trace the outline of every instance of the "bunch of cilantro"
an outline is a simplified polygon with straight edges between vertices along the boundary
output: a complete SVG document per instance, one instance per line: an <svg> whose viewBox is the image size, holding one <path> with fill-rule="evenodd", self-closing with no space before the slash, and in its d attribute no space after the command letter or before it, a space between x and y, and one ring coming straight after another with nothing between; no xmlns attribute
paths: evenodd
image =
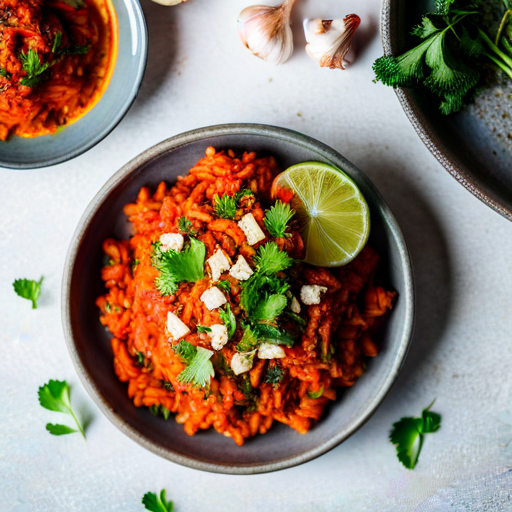
<svg viewBox="0 0 512 512"><path fill-rule="evenodd" d="M446 115L460 111L472 97L483 75L484 64L490 61L496 65L512 79L512 34L510 0L502 0L505 11L497 34L493 42L481 25L486 2L482 0L437 0L435 12L424 15L421 23L413 29L412 35L422 40L417 46L400 56L385 56L376 60L373 66L376 76L376 80L393 87L408 87L420 85L427 89L436 99L441 113Z"/></svg>

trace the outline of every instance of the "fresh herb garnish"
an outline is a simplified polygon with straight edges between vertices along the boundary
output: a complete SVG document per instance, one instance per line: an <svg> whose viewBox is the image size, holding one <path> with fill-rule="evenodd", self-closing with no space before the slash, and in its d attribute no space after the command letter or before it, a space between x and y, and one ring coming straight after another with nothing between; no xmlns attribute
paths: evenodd
<svg viewBox="0 0 512 512"><path fill-rule="evenodd" d="M405 417L393 424L393 429L390 434L390 441L396 445L397 457L404 466L409 469L414 469L418 460L422 447L424 439L424 434L436 432L440 428L441 418L439 414L429 411L434 402L428 407L423 410L421 418Z"/></svg>
<svg viewBox="0 0 512 512"><path fill-rule="evenodd" d="M251 319L253 322L272 321L276 318L281 315L287 305L287 299L285 295L281 294L272 294L263 299L254 310Z"/></svg>
<svg viewBox="0 0 512 512"><path fill-rule="evenodd" d="M275 242L269 242L259 248L258 252L253 259L258 271L264 274L274 274L284 270L293 264L293 259L285 252L280 250Z"/></svg>
<svg viewBox="0 0 512 512"><path fill-rule="evenodd" d="M170 382L166 380L161 380L162 387L168 391L170 391L174 392L174 388L171 382Z"/></svg>
<svg viewBox="0 0 512 512"><path fill-rule="evenodd" d="M158 497L155 493L147 492L142 499L142 503L145 507L145 509L151 512L173 512L173 502L171 501L168 502L166 499L166 491L163 489Z"/></svg>
<svg viewBox="0 0 512 512"><path fill-rule="evenodd" d="M190 238L190 242L185 249L180 252L175 251L171 249L164 251L160 250L161 242L154 243L154 250L152 259L152 263L155 268L160 271L160 275L155 281L156 288L164 295L172 295L177 291L179 282L196 282L204 277L204 261L206 253L206 249L204 243L194 238Z"/></svg>
<svg viewBox="0 0 512 512"><path fill-rule="evenodd" d="M231 284L229 280L221 280L216 283L216 284L220 289L227 293L230 293L231 288Z"/></svg>
<svg viewBox="0 0 512 512"><path fill-rule="evenodd" d="M37 300L39 299L41 292L41 286L43 281L43 277L38 281L31 280L25 279L18 279L14 281L13 286L15 292L19 296L32 302L32 309L37 309Z"/></svg>
<svg viewBox="0 0 512 512"><path fill-rule="evenodd" d="M179 230L190 236L196 236L198 233L198 231L194 229L191 221L185 217L181 216L178 220L178 224Z"/></svg>
<svg viewBox="0 0 512 512"><path fill-rule="evenodd" d="M227 303L224 309L219 307L219 314L224 324L227 328L228 332L228 338L231 339L234 334L236 330L236 318L232 311L229 303Z"/></svg>
<svg viewBox="0 0 512 512"><path fill-rule="evenodd" d="M145 367L145 357L143 353L137 351L135 354L135 355L137 359L137 363L136 361L137 366Z"/></svg>
<svg viewBox="0 0 512 512"><path fill-rule="evenodd" d="M236 349L239 352L248 352L254 350L259 344L259 340L257 334L252 330L250 326L246 326L242 337L239 343L237 344Z"/></svg>
<svg viewBox="0 0 512 512"><path fill-rule="evenodd" d="M5 68L0 68L0 76L1 76L7 79L7 80L11 80L12 78L12 74L8 72Z"/></svg>
<svg viewBox="0 0 512 512"><path fill-rule="evenodd" d="M165 407L162 405L152 404L149 408L150 413L154 416L158 416L161 414L164 418L166 420L168 419L170 415L170 411Z"/></svg>
<svg viewBox="0 0 512 512"><path fill-rule="evenodd" d="M21 52L19 56L22 63L22 69L27 73L27 77L22 78L20 81L21 85L33 88L45 80L43 73L49 68L54 65L57 61L52 61L42 64L39 56L37 52L31 48L30 48L27 54Z"/></svg>
<svg viewBox="0 0 512 512"><path fill-rule="evenodd" d="M192 384L201 387L205 387L210 383L210 379L215 376L213 365L210 359L213 356L214 352L200 347L194 347L196 351L195 355L190 360L187 367L178 375L177 379L179 382Z"/></svg>
<svg viewBox="0 0 512 512"><path fill-rule="evenodd" d="M278 385L282 380L284 376L284 370L277 364L273 365L275 366L270 366L267 370L264 381L266 383L271 384L274 386Z"/></svg>
<svg viewBox="0 0 512 512"><path fill-rule="evenodd" d="M312 391L308 392L308 397L312 399L317 399L321 397L323 395L324 391L324 387L322 385L319 390L315 392Z"/></svg>
<svg viewBox="0 0 512 512"><path fill-rule="evenodd" d="M299 329L300 330L304 330L305 324L306 326L306 321L296 313L289 311L285 311L284 313L289 319L293 321L293 322Z"/></svg>
<svg viewBox="0 0 512 512"><path fill-rule="evenodd" d="M253 192L249 189L243 189L238 191L237 191L234 196L235 199L238 206L240 201L243 197L253 195Z"/></svg>
<svg viewBox="0 0 512 512"><path fill-rule="evenodd" d="M85 439L84 431L75 414L72 409L70 402L70 388L66 381L51 380L46 384L38 389L38 395L39 401L41 406L49 410L64 413L72 416L79 430L77 430L65 425L47 423L46 428L52 435L63 435L79 431Z"/></svg>
<svg viewBox="0 0 512 512"><path fill-rule="evenodd" d="M437 97L440 111L444 114L454 113L462 109L471 97L482 75L482 67L485 60L490 59L512 79L512 58L499 48L500 43L506 49L512 41L506 35L502 37L502 32L498 32L495 44L481 27L481 21L484 17L482 9L486 2L479 0L468 1L456 0L437 0L435 12L424 16L420 25L414 28L411 34L423 40L419 45L400 56L385 56L376 60L373 67L376 75L376 80L393 87L407 87L421 85ZM507 13L505 13L503 24L507 22Z"/></svg>
<svg viewBox="0 0 512 512"><path fill-rule="evenodd" d="M184 363L188 364L192 361L195 356L197 351L196 347L192 344L182 339L178 344L173 347L175 353L179 355L181 359Z"/></svg>
<svg viewBox="0 0 512 512"><path fill-rule="evenodd" d="M210 327L197 324L199 325L195 326L197 327L197 332L199 333L203 333L212 332L212 330Z"/></svg>
<svg viewBox="0 0 512 512"><path fill-rule="evenodd" d="M265 341L269 343L280 345L293 346L295 339L291 333L283 329L274 326L267 323L257 323L253 325L253 329L257 335L260 340Z"/></svg>
<svg viewBox="0 0 512 512"><path fill-rule="evenodd" d="M275 238L281 238L290 235L286 233L287 225L295 213L287 203L277 200L274 206L272 206L265 216L264 223L270 234Z"/></svg>
<svg viewBox="0 0 512 512"><path fill-rule="evenodd" d="M216 215L221 218L228 219L234 219L236 215L237 206L237 202L235 197L224 194L222 197L214 196L214 210Z"/></svg>

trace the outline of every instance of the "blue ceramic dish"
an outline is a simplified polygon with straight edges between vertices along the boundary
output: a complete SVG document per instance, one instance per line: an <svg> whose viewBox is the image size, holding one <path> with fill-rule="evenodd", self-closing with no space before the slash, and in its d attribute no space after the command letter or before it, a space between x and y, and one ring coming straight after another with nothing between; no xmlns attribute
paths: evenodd
<svg viewBox="0 0 512 512"><path fill-rule="evenodd" d="M56 134L27 139L16 136L5 142L0 142L0 166L15 169L33 169L58 164L76 157L90 149L108 135L118 124L130 108L138 93L145 69L147 59L148 37L145 19L138 0L112 0L118 18L119 32L119 48L113 75L107 89L95 107L83 117Z"/></svg>

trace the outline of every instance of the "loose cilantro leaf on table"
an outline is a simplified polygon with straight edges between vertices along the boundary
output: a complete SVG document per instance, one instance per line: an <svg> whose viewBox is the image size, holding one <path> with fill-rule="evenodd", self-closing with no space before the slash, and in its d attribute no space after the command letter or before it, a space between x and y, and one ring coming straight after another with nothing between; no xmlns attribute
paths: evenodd
<svg viewBox="0 0 512 512"><path fill-rule="evenodd" d="M73 410L70 403L70 388L66 381L51 380L46 384L39 388L38 395L39 401L41 406L49 410L64 413L72 416L81 434L85 438L84 431ZM76 432L78 431L65 425L53 424L48 423L45 428L53 435L62 435Z"/></svg>
<svg viewBox="0 0 512 512"><path fill-rule="evenodd" d="M405 417L393 424L393 429L390 434L390 441L396 445L397 457L404 466L409 469L414 469L417 463L422 447L424 439L424 434L436 432L440 428L441 420L441 416L429 410L434 405L434 401L429 407L423 410L421 418Z"/></svg>
<svg viewBox="0 0 512 512"><path fill-rule="evenodd" d="M41 279L37 282L33 280L23 279L19 279L15 280L13 284L14 290L17 295L32 302L32 309L37 309L37 301L40 296L41 292L41 287L43 280L42 276Z"/></svg>
<svg viewBox="0 0 512 512"><path fill-rule="evenodd" d="M166 499L166 491L163 489L158 497L155 493L147 492L142 499L142 503L145 507L145 509L154 512L173 512L173 502L171 501L168 502Z"/></svg>
<svg viewBox="0 0 512 512"><path fill-rule="evenodd" d="M228 302L224 308L219 308L219 314L224 324L227 328L228 332L228 338L231 339L234 334L236 330L236 320L235 316L232 311L229 303Z"/></svg>
<svg viewBox="0 0 512 512"><path fill-rule="evenodd" d="M289 222L295 213L287 203L277 200L274 206L272 206L265 216L264 223L267 229L272 236L276 238L281 238L287 236L286 231L288 222Z"/></svg>
<svg viewBox="0 0 512 512"><path fill-rule="evenodd" d="M196 347L196 353L189 363L187 367L178 375L177 380L183 383L187 383L202 387L206 387L215 374L212 362L210 360L214 353L213 351L205 349L201 347Z"/></svg>
<svg viewBox="0 0 512 512"><path fill-rule="evenodd" d="M196 239L191 237L190 242L185 249L180 252L170 249L166 251L161 251L161 244L158 242L154 244L154 250L152 260L153 267L160 271L160 276L155 280L155 284L158 290L164 295L170 295L177 292L179 282L196 282L204 277L204 261L206 253L206 249L204 243Z"/></svg>

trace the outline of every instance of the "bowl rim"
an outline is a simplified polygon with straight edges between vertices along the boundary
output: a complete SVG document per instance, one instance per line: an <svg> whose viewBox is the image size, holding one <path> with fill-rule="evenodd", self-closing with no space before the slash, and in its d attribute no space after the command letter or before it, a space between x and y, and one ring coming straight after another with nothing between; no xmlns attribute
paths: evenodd
<svg viewBox="0 0 512 512"><path fill-rule="evenodd" d="M322 142L300 133L289 129L267 125L239 123L210 126L186 132L172 137L149 148L126 164L110 178L90 202L80 220L74 234L66 257L62 282L62 295L61 310L64 335L70 356L80 380L88 393L104 415L124 434L151 452L173 462L195 469L217 473L243 475L271 472L295 466L317 458L334 448L353 434L372 416L389 392L403 366L412 338L415 318L414 309L415 297L412 265L409 252L399 226L384 199L366 175L361 172L361 177L369 189L383 216L387 221L397 245L404 272L405 288L401 298L405 303L404 329L402 333L398 351L382 387L370 402L365 411L343 430L328 440L305 452L268 463L226 464L199 461L191 457L178 454L151 441L130 425L113 410L83 364L75 346L71 327L70 298L72 272L82 239L99 208L110 193L114 189L130 174L144 164L164 154L187 144L223 135L246 135L263 136L297 144L323 154L326 158L336 162L346 162L349 167L357 168L340 154Z"/></svg>
<svg viewBox="0 0 512 512"><path fill-rule="evenodd" d="M131 5L135 14L134 19L141 31L141 55L136 77L129 101L124 106L116 115L111 118L108 127L102 131L97 132L90 140L75 150L69 153L59 157L50 158L34 163L15 163L4 161L0 155L0 167L9 170L28 170L39 169L63 163L71 160L85 153L94 147L107 137L120 123L128 113L138 95L147 67L149 38L146 20L139 0L120 0L127 4ZM98 107L99 103L93 107L94 108ZM81 118L76 121L80 122Z"/></svg>
<svg viewBox="0 0 512 512"><path fill-rule="evenodd" d="M507 219L512 221L512 209L507 206L487 192L485 185L476 177L467 172L464 167L434 132L418 106L411 91L407 88L395 87L395 92L405 113L421 140L443 167L461 184L483 203ZM395 28L392 13L396 7L397 0L383 0L381 12L381 40L385 55L396 55L396 51L394 42L391 35Z"/></svg>

